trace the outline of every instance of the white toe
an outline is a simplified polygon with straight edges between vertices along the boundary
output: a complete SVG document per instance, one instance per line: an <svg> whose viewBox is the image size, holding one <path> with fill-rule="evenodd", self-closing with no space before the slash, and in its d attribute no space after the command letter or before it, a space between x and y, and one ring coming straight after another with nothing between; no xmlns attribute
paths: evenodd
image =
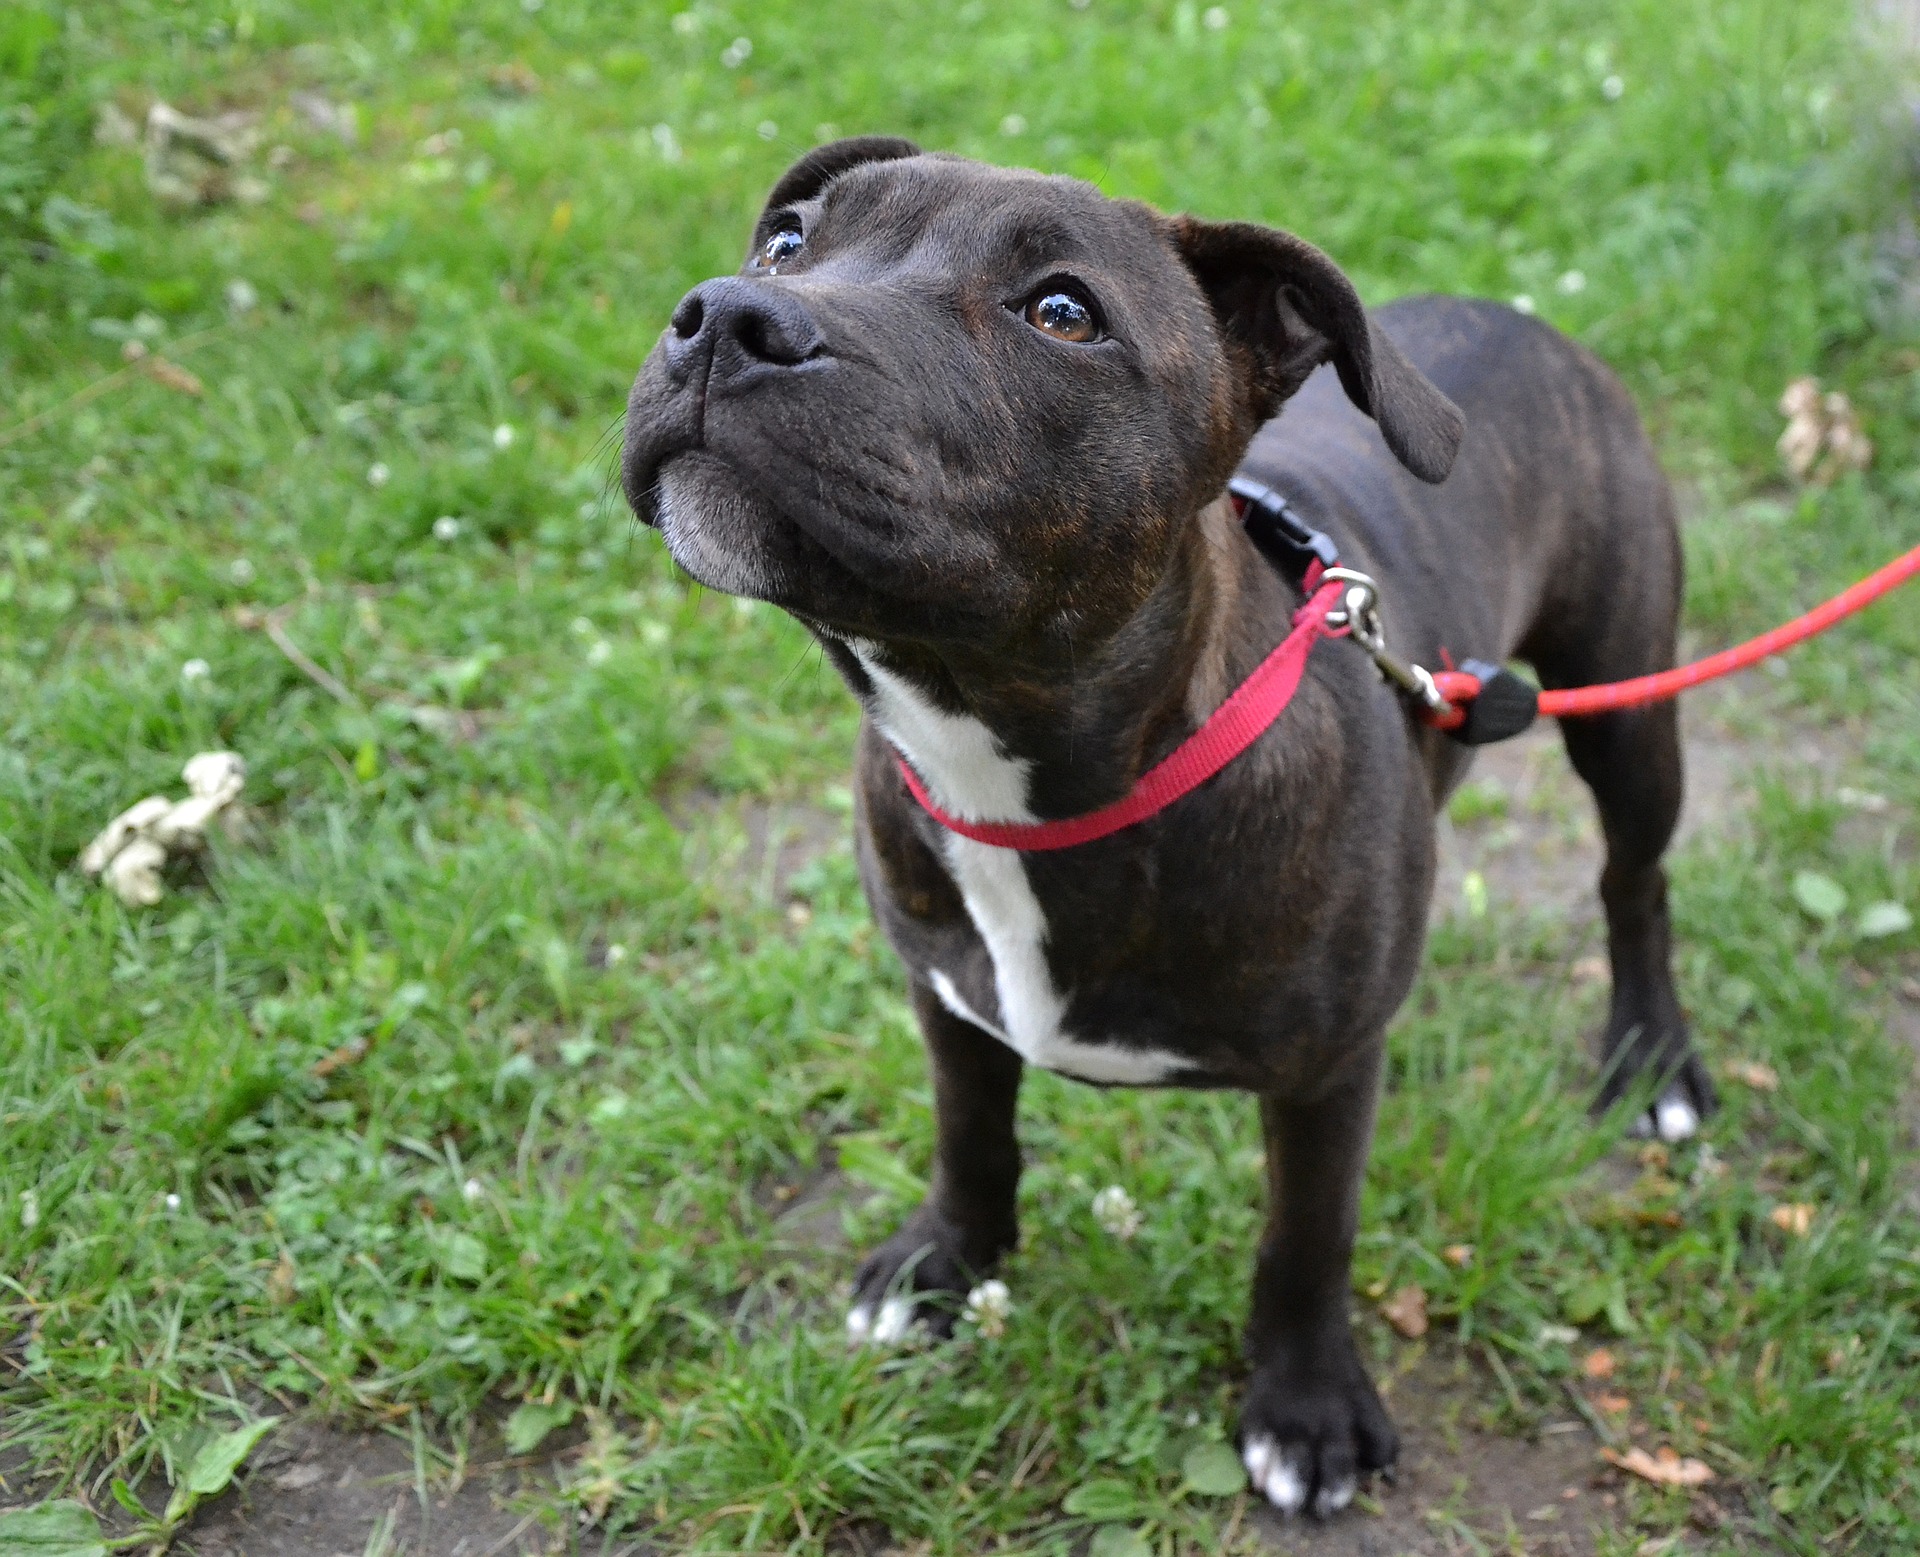
<svg viewBox="0 0 1920 1557"><path fill-rule="evenodd" d="M849 1341L855 1344L863 1343L869 1338L873 1324L873 1310L871 1304L860 1304L851 1309L846 1316L845 1325Z"/></svg>
<svg viewBox="0 0 1920 1557"><path fill-rule="evenodd" d="M1667 1143L1677 1143L1689 1139L1697 1132L1700 1122L1698 1113L1685 1099L1670 1092L1658 1102L1654 1111L1654 1124L1660 1140Z"/></svg>
<svg viewBox="0 0 1920 1557"><path fill-rule="evenodd" d="M1305 1478L1295 1456L1284 1450L1276 1450L1264 1484L1264 1492L1269 1502L1284 1515L1298 1512L1305 1504L1307 1487Z"/></svg>
<svg viewBox="0 0 1920 1557"><path fill-rule="evenodd" d="M1656 1133L1653 1117L1649 1112L1634 1117L1628 1125L1627 1134L1630 1139L1651 1139Z"/></svg>
<svg viewBox="0 0 1920 1557"><path fill-rule="evenodd" d="M1267 1472L1274 1457L1274 1445L1270 1439L1262 1435L1256 1435L1248 1440L1243 1450L1242 1458L1251 1483L1256 1490L1263 1490Z"/></svg>
<svg viewBox="0 0 1920 1557"><path fill-rule="evenodd" d="M895 1344L904 1338L914 1321L914 1305L910 1300L900 1297L889 1297L883 1302L872 1330L872 1338L877 1344L886 1345Z"/></svg>
<svg viewBox="0 0 1920 1557"><path fill-rule="evenodd" d="M1353 1499L1356 1489L1356 1481L1349 1479L1323 1489L1316 1495L1314 1510L1319 1517L1325 1518L1349 1505Z"/></svg>

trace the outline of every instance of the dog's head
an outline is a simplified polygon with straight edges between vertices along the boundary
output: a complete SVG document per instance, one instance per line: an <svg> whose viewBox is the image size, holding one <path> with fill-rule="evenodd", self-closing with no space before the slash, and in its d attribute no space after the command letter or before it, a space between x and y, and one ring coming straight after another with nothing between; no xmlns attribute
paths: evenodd
<svg viewBox="0 0 1920 1557"><path fill-rule="evenodd" d="M819 147L796 163L773 189L739 274L702 283L682 300L631 392L622 462L627 497L692 576L719 590L766 599L835 634L985 646L1095 640L1139 609L1162 573L1179 528L1220 491L1256 429L1325 361L1407 467L1427 482L1444 478L1461 435L1461 414L1370 323L1351 285L1327 257L1295 237L1258 227L1172 218L1076 181L923 153L906 141L864 137Z"/></svg>

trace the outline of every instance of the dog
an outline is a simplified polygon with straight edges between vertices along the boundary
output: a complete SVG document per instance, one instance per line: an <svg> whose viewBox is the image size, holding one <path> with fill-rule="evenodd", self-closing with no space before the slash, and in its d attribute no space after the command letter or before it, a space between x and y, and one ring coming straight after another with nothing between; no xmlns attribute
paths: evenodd
<svg viewBox="0 0 1920 1557"><path fill-rule="evenodd" d="M858 1269L848 1327L855 1340L890 1342L918 1322L937 1332L1017 1239L1016 1095L1028 1064L1098 1085L1240 1087L1259 1095L1271 1202L1254 1272L1239 1446L1253 1488L1280 1511L1331 1514L1396 1457L1397 1439L1350 1334L1350 1260L1389 1024L1416 974L1435 877L1435 817L1472 753L1427 724L1352 643L1319 643L1280 718L1205 784L1135 824L1076 847L1031 851L979 842L934 817L1020 825L1098 812L1189 737L1288 634L1304 593L1250 538L1226 489L1237 473L1272 489L1372 579L1393 646L1419 663L1525 661L1548 688L1639 676L1673 663L1682 569L1672 497L1627 391L1596 358L1540 321L1491 303L1427 296L1368 312L1333 260L1297 237L1257 226L1169 216L1077 181L926 153L905 140L862 136L809 151L773 187L741 271L689 291L638 374L627 407L621 475L628 502L696 581L783 608L810 629L865 711L855 757L856 859L873 913L904 964L932 1075L937 1137L927 1199ZM1597 1108L1632 1099L1643 1131L1683 1139L1715 1105L1672 983L1664 855L1682 798L1678 720L1670 705L1564 722L1564 745L1599 808L1612 981Z"/></svg>

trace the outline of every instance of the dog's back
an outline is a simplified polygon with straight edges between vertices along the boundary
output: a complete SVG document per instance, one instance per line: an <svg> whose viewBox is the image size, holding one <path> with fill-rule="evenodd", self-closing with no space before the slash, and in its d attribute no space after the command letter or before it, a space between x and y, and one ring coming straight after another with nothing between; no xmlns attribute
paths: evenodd
<svg viewBox="0 0 1920 1557"><path fill-rule="evenodd" d="M1344 557L1379 580L1391 639L1400 651L1432 666L1443 649L1457 659L1527 660L1550 685L1638 674L1670 662L1680 597L1680 551L1670 491L1627 390L1598 357L1539 320L1491 302L1434 296L1404 300L1377 311L1375 318L1401 349L1466 415L1467 431L1451 474L1438 488L1412 479L1388 451L1374 423L1355 409L1329 368L1320 369L1255 440L1246 469L1285 493L1310 519L1336 535Z"/></svg>

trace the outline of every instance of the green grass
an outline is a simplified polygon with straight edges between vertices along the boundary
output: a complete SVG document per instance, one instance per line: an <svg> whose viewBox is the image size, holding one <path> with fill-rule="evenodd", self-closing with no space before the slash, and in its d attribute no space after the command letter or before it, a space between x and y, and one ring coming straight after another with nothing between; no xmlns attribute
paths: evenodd
<svg viewBox="0 0 1920 1557"><path fill-rule="evenodd" d="M1094 1093L1038 1077L1023 1107L1032 1163L1009 1333L922 1355L848 1355L836 1295L852 1258L786 1248L773 1218L838 1141L875 1196L848 1213L856 1246L897 1217L929 1152L926 1082L896 968L870 929L843 843L778 894L745 845L747 820L790 806L844 810L851 704L791 623L688 587L606 492L624 387L683 288L734 263L764 188L816 136L870 130L1077 174L1172 207L1283 223L1330 249L1374 300L1425 287L1531 298L1620 367L1693 495L1691 624L1709 639L1760 628L1917 539L1920 373L1884 241L1906 197L1888 64L1840 8L1778 4L1235 6L1221 29L1190 4L700 5L689 11L593 4L124 4L17 6L0 18L0 1336L0 1441L98 1497L109 1476L175 1462L190 1434L281 1403L412 1426L457 1453L492 1412L531 1398L580 1407L593 1435L554 1495L677 1548L819 1550L853 1516L943 1552L1062 1547L1097 1514L1208 1549L1225 1506L1179 1490L1188 1440L1230 1432L1260 1169L1247 1099ZM1778 1093L1732 1087L1710 1143L1612 1193L1582 1107L1593 996L1568 985L1569 931L1498 915L1442 931L1395 1042L1355 1284L1423 1284L1448 1334L1506 1370L1486 1408L1513 1429L1561 1408L1576 1354L1540 1331L1573 1318L1614 1346L1644 1437L1711 1460L1728 1503L1787 1550L1895 1552L1920 1544L1920 1231L1899 1104L1906 1065L1875 1013L1916 959L1914 936L1869 944L1794 907L1797 870L1920 907L1910 828L1920 802L1920 614L1902 599L1800 654L1775 694L1791 718L1848 720L1894 820L1863 828L1831 796L1771 784L1748 836L1684 852L1675 870L1683 990L1710 1058L1774 1065ZM125 911L71 868L95 828L215 745L246 755L253 829L152 911ZM264 202L168 215L147 194L138 151L92 142L99 104L139 117L155 94L188 109L261 111ZM1778 388L1804 370L1849 389L1881 450L1874 475L1798 499L1770 489ZM177 357L205 383L194 398L138 372L93 400L66 402L119 367L129 338ZM317 130L287 105L298 88L358 104L358 143ZM1133 1243L1100 1234L1087 1203L1118 1181L1146 1213ZM349 697L296 670L256 623L267 609ZM1677 1528L1685 1505L1634 1492L1640 1530ZM1819 1207L1804 1240L1767 1221L1782 1200ZM1368 1319L1376 1362L1400 1344ZM1061 1508L1091 1478L1107 1501Z"/></svg>

